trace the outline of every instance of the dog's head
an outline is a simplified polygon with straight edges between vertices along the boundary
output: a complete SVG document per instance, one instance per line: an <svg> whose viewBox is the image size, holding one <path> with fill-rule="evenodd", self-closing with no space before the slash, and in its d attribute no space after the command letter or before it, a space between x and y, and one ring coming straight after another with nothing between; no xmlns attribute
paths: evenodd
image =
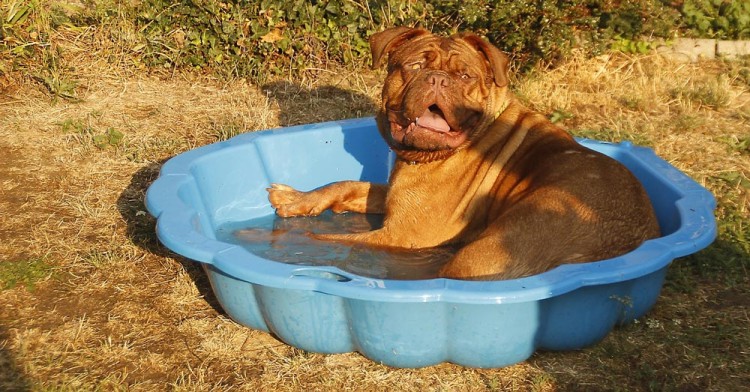
<svg viewBox="0 0 750 392"><path fill-rule="evenodd" d="M434 35L425 30L402 27L395 27L373 35L370 39L374 68L380 67L387 56L388 72L383 88L381 109L377 117L381 133L391 147L404 159L421 162L442 159L451 155L457 150L466 146L492 123L506 103L508 57L498 49L474 34L463 34L446 37Z"/></svg>

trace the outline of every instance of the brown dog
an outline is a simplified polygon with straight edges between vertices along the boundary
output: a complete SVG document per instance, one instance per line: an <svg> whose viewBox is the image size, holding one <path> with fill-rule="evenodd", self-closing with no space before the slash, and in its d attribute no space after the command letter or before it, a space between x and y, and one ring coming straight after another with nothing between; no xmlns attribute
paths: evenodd
<svg viewBox="0 0 750 392"><path fill-rule="evenodd" d="M273 184L268 197L280 216L316 215L329 208L336 212L385 213L383 228L363 233L319 235L315 238L392 247L425 248L449 244L460 245L458 253L439 273L443 277L481 280L514 278L539 273L559 265L605 259L633 250L645 240L659 235L659 228L649 200L637 179L617 161L579 145L567 132L525 107L508 91L508 58L498 49L473 34L440 37L421 29L397 27L373 35L370 40L374 67L378 67L388 56L388 70L377 120L380 132L398 157L387 186L355 181L338 182L309 192L299 192L285 185Z"/></svg>

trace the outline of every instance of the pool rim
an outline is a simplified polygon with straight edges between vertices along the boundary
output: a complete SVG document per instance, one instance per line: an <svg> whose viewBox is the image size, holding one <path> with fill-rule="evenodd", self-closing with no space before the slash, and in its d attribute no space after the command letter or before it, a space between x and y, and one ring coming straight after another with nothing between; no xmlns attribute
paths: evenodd
<svg viewBox="0 0 750 392"><path fill-rule="evenodd" d="M594 262L562 265L540 274L518 279L495 281L468 281L440 278L424 280L400 280L369 278L351 273L332 266L300 266L263 259L240 246L215 240L197 230L205 216L177 196L178 192L198 192L191 168L204 156L218 150L246 143L253 143L259 138L285 133L300 132L334 128L347 132L353 129L376 127L373 117L334 121L245 133L227 140L196 148L173 157L162 166L159 177L148 189L146 196L146 208L157 220L156 230L158 239L169 249L189 259L208 264L225 274L252 284L296 290L306 290L360 300L391 302L431 302L438 301L479 304L494 303L515 303L547 299L587 286L618 283L644 276L668 266L676 258L693 253L708 246L716 237L716 225L713 211L716 207L716 201L712 194L689 177L656 155L651 148L635 146L631 142L612 143L586 139L576 139L583 145L598 151L616 151L636 159L653 175L665 181L681 196L675 203L682 223L677 230L665 236L646 241L636 249L621 256Z"/></svg>

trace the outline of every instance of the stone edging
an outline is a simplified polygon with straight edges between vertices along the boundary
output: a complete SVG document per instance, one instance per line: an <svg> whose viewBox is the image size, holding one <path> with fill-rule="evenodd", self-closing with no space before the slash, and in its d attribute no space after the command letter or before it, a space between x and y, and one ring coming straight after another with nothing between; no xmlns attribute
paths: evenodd
<svg viewBox="0 0 750 392"><path fill-rule="evenodd" d="M732 59L742 56L750 56L750 41L736 41L709 39L699 39L681 38L674 41L671 45L661 44L657 46L657 52L664 56L675 60L689 62L695 62L701 59L713 59L718 57Z"/></svg>

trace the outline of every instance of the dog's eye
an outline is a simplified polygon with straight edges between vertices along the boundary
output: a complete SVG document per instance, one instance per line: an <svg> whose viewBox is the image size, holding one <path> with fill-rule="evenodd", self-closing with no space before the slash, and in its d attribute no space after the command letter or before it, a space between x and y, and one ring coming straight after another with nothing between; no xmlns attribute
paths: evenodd
<svg viewBox="0 0 750 392"><path fill-rule="evenodd" d="M414 70L418 70L422 68L422 63L413 63L408 66L409 69Z"/></svg>
<svg viewBox="0 0 750 392"><path fill-rule="evenodd" d="M470 79L471 77L472 76L467 73L463 73L461 76L461 79L466 80Z"/></svg>

